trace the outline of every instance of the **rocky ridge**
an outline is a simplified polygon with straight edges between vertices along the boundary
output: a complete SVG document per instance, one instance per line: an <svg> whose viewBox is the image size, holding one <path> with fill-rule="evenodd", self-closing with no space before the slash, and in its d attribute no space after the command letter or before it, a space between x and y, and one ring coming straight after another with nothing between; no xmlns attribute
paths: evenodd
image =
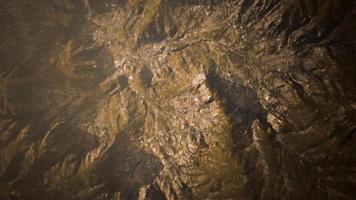
<svg viewBox="0 0 356 200"><path fill-rule="evenodd" d="M1 47L0 124L0 199L136 199L140 200L183 199L354 199L356 161L355 152L355 64L356 15L355 2L351 0L289 0L190 1L156 0L104 1L99 3L91 0L75 1L70 0L36 1L13 0L2 3L0 24L3 30L0 34Z"/></svg>

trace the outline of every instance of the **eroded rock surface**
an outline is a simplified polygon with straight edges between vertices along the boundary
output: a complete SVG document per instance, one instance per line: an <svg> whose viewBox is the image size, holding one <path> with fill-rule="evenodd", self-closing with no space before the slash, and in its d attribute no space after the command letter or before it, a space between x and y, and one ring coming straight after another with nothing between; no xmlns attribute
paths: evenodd
<svg viewBox="0 0 356 200"><path fill-rule="evenodd" d="M246 200L269 199L340 199L351 200L356 198L356 100L356 45L356 2L352 0L209 0L105 0L101 1L87 0L13 0L1 1L0 66L0 199L47 200L79 199L88 200L116 200L241 199Z"/></svg>

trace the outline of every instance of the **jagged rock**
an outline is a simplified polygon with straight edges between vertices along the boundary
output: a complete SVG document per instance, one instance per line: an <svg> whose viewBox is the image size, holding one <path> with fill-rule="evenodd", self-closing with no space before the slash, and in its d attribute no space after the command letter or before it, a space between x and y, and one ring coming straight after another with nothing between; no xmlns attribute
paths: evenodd
<svg viewBox="0 0 356 200"><path fill-rule="evenodd" d="M35 1L14 0L1 2L0 63L0 199L47 200L77 199L148 200L203 199L267 199L340 199L351 200L356 198L356 141L355 137L356 123L356 71L354 67L356 60L356 3L352 0L289 0L229 0L225 1L177 0L107 0L103 1L85 0L41 0Z"/></svg>

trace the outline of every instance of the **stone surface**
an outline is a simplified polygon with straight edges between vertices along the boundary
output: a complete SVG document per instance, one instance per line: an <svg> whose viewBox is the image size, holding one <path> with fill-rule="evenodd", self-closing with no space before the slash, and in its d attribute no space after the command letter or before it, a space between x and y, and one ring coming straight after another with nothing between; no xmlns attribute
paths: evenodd
<svg viewBox="0 0 356 200"><path fill-rule="evenodd" d="M0 2L0 142L0 199L47 200L77 199L90 200L111 200L245 199L272 199L338 199L351 200L356 198L356 111L356 45L356 2L352 0L209 0L102 0L39 0L35 1L14 0Z"/></svg>

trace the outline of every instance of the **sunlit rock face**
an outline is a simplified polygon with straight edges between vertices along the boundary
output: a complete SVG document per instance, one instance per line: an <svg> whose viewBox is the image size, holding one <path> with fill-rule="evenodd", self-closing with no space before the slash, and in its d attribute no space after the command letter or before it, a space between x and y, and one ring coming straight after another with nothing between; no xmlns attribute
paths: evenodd
<svg viewBox="0 0 356 200"><path fill-rule="evenodd" d="M3 0L0 9L0 200L196 200L200 199L223 200L291 200L356 199L356 97L356 2L352 0L185 0L37 0Z"/></svg>

